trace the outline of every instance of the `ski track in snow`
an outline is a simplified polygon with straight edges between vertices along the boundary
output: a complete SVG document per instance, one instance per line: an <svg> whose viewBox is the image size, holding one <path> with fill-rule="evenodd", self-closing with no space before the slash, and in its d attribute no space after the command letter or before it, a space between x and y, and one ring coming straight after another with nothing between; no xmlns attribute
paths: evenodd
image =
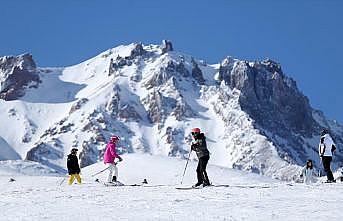
<svg viewBox="0 0 343 221"><path fill-rule="evenodd" d="M264 220L342 220L341 210L343 207L341 193L343 189L343 183L329 184L320 183L311 185L297 184L290 185L262 176L215 166L209 166L208 170L210 178L214 184L229 184L231 187L209 187L201 189L177 190L181 178L180 173L185 165L185 161L171 158L136 154L123 155L124 161L118 165L120 180L127 184L139 183L145 176L148 180L150 187L130 186L113 187L94 182L95 178L105 180L108 171L94 177L90 176L105 167L102 162L83 169L82 172L83 184L68 186L66 180L60 185L65 177L41 176L28 176L4 173L5 168L0 169L0 220ZM191 161L187 170L183 186L189 186L195 182L195 171L197 162ZM16 182L8 182L10 177L14 177Z"/></svg>

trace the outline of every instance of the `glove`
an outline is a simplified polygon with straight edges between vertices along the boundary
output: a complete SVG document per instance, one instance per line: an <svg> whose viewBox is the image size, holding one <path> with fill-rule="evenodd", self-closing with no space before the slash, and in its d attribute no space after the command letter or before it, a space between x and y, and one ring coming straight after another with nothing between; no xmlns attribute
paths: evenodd
<svg viewBox="0 0 343 221"><path fill-rule="evenodd" d="M119 161L120 162L124 160L120 157L118 157Z"/></svg>
<svg viewBox="0 0 343 221"><path fill-rule="evenodd" d="M192 144L191 146L191 150L194 151L195 151L196 147L195 144Z"/></svg>
<svg viewBox="0 0 343 221"><path fill-rule="evenodd" d="M332 144L331 152L333 153L336 149L337 148L333 145Z"/></svg>
<svg viewBox="0 0 343 221"><path fill-rule="evenodd" d="M301 173L300 178L303 178L303 175Z"/></svg>

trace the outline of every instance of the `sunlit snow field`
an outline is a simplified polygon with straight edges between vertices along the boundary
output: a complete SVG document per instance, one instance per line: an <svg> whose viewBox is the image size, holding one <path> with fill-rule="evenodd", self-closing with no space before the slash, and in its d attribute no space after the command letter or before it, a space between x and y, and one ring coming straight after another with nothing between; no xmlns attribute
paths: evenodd
<svg viewBox="0 0 343 221"><path fill-rule="evenodd" d="M324 184L320 183L311 185L284 183L254 174L212 166L208 168L210 178L213 184L229 184L231 187L209 187L201 189L183 190L176 189L180 184L181 177L186 161L172 158L135 154L123 155L124 160L119 166L119 180L126 184L140 184L145 177L149 183L144 187L140 186L107 187L100 183L93 182L97 177L101 182L107 177L107 171L93 178L92 174L106 167L101 163L82 169L83 184L68 186L64 177L58 177L47 168L38 166L27 162L8 163L0 163L0 220L265 220L342 220L343 199L342 195L343 187L342 183L332 184ZM191 162L187 170L183 186L189 186L196 182L196 162ZM9 182L9 178L14 178L16 182Z"/></svg>

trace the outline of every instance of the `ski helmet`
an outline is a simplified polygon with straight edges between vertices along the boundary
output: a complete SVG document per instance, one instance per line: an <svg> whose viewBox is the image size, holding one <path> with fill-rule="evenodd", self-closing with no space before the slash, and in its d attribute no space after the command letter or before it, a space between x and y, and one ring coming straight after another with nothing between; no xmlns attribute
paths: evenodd
<svg viewBox="0 0 343 221"><path fill-rule="evenodd" d="M111 142L115 142L120 140L119 136L114 135L112 136L111 136L110 140Z"/></svg>
<svg viewBox="0 0 343 221"><path fill-rule="evenodd" d="M191 132L194 133L200 133L200 131L201 133L200 128L193 128Z"/></svg>

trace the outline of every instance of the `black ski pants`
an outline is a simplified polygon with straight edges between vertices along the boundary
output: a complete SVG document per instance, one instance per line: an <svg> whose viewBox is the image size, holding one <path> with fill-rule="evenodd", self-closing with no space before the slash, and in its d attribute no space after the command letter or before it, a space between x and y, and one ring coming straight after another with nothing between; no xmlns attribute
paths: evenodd
<svg viewBox="0 0 343 221"><path fill-rule="evenodd" d="M207 164L209 160L209 155L201 157L199 159L198 165L196 170L197 174L198 183L201 184L203 183L209 185L210 183L206 170Z"/></svg>
<svg viewBox="0 0 343 221"><path fill-rule="evenodd" d="M328 181L333 181L334 179L333 174L331 170L330 163L331 165L332 157L330 156L324 156L322 157L322 161L324 169L324 170L326 173Z"/></svg>

